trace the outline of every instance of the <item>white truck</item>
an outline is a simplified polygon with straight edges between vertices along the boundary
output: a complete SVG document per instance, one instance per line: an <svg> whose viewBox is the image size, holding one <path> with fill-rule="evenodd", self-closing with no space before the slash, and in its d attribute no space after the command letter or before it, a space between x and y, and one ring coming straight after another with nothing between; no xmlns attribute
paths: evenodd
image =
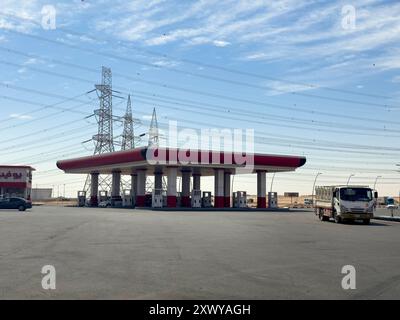
<svg viewBox="0 0 400 320"><path fill-rule="evenodd" d="M375 208L378 195L377 193L367 186L360 186L354 185L350 186L344 185L338 185L336 186L317 186L315 189L315 194L314 211L321 221L327 221L332 218L338 223L349 221L361 221L365 224L369 224L371 218L373 218Z"/></svg>

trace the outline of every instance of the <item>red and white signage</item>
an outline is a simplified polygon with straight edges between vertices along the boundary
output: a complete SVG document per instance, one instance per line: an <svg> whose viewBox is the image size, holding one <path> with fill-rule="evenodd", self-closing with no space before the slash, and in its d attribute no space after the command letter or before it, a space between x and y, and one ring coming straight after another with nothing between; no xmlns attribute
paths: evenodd
<svg viewBox="0 0 400 320"><path fill-rule="evenodd" d="M6 187L25 188L29 186L31 182L31 172L34 168L22 166L21 167L15 166L0 166L0 187Z"/></svg>

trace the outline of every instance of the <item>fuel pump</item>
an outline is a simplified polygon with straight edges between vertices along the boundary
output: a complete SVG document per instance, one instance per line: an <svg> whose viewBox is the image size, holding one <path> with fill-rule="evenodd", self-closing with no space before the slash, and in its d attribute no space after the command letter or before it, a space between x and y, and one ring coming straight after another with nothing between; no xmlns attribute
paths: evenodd
<svg viewBox="0 0 400 320"><path fill-rule="evenodd" d="M205 191L203 192L202 201L202 207L207 208L212 206L212 202L211 200L212 196L211 192L207 191Z"/></svg>
<svg viewBox="0 0 400 320"><path fill-rule="evenodd" d="M243 208L247 207L247 193L244 191L238 191L233 193L233 207L238 208Z"/></svg>
<svg viewBox="0 0 400 320"><path fill-rule="evenodd" d="M277 208L278 206L278 197L277 192L268 192L268 207L271 208Z"/></svg>
<svg viewBox="0 0 400 320"><path fill-rule="evenodd" d="M84 207L86 203L86 191L78 191L78 196L77 194L78 202L78 206L80 207Z"/></svg>
<svg viewBox="0 0 400 320"><path fill-rule="evenodd" d="M202 205L201 190L192 190L191 197L191 207L194 208L201 208Z"/></svg>
<svg viewBox="0 0 400 320"><path fill-rule="evenodd" d="M163 190L161 189L153 189L152 194L152 208L162 208L163 206Z"/></svg>

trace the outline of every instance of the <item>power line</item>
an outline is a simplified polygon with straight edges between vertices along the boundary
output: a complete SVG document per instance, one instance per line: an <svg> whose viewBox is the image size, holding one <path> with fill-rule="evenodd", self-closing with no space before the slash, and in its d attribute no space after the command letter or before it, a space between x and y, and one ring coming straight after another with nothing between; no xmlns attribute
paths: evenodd
<svg viewBox="0 0 400 320"><path fill-rule="evenodd" d="M197 122L199 121L195 122L185 119L183 119L183 121L195 123L199 123ZM335 142L327 141L327 143L331 146ZM314 140L312 140L309 142L314 144L318 141ZM375 146L361 146L364 148L370 148ZM356 147L360 145L351 145L351 148L355 148ZM379 149L383 147L376 146L375 148ZM36 92L39 94L43 94L42 92L38 91ZM234 120L239 120L241 119L231 118ZM209 125L209 123L208 123L204 123L202 124ZM288 136L289 138L293 138L293 136ZM170 106L167 108L175 108ZM194 111L195 113L199 113L198 111ZM293 145L293 143L290 144ZM309 147L308 144L307 147ZM392 148L389 149L392 150Z"/></svg>
<svg viewBox="0 0 400 320"><path fill-rule="evenodd" d="M399 125L400 122L396 121L386 120L375 118L367 118L358 116L354 117L350 115L345 116L331 113L320 112L311 110L303 109L291 108L290 111L297 111L306 113L314 115L319 115L339 118L343 120L356 120L376 123L377 122L386 122L384 123ZM157 98L161 100L170 100L173 102L178 102L190 104L195 104L199 105L199 102L194 100L178 98L165 95L146 92L145 91L135 90L134 95L140 97L140 94L149 97L153 98ZM208 106L218 108L224 108L224 110L228 111L231 109L236 110L240 110L231 107L223 106L216 104L207 103L201 102L201 107ZM257 114L261 114L267 116L271 115L269 114L261 113L257 112ZM310 120L316 122L318 120ZM251 113L254 113L253 109ZM294 119L299 119L297 118L291 118Z"/></svg>
<svg viewBox="0 0 400 320"><path fill-rule="evenodd" d="M396 137L400 137L400 136L390 135L381 135L374 133L363 133L351 132L343 130L321 129L309 128L291 125L281 125L274 122L270 122L263 120L264 121L254 120L247 120L246 122L262 124L264 125L267 124L271 126L282 128L282 127L299 129L302 130L307 130L315 132L322 131L327 132L344 133L348 133L353 135L370 136L379 136L392 137L390 138ZM185 123L201 123L197 121L192 121L187 119L177 118L179 117L174 116L173 120L181 120ZM161 105L162 104L157 104L158 107L169 109L180 110L184 110L177 107ZM238 121L242 121L243 119L224 115L224 119L228 119ZM198 111L192 111L196 114L201 114L206 116L210 114L209 113ZM149 105L149 106L154 104L146 102L139 99L135 99L135 101L143 103ZM329 141L331 145L337 143L335 142ZM370 146L362 146L369 149L372 147ZM318 140L312 140L313 144ZM378 149L383 147L377 146L377 150ZM210 124L202 122L205 125ZM293 136L290 138L299 138ZM352 145L353 148L356 145Z"/></svg>
<svg viewBox="0 0 400 320"><path fill-rule="evenodd" d="M28 112L19 114L21 116L28 115L32 113L41 112L39 111L45 110L49 108L56 108L57 105L63 104L67 102L76 100L76 99L85 95L86 93L72 97L68 98L62 97L64 98L60 101L52 104L42 104L42 107L32 110ZM4 83L0 83L0 86L7 88L15 89L20 88L20 87L13 85ZM37 93L37 91L28 88L24 88L24 91L29 92ZM9 121L14 118L6 118L4 119L0 119L0 123ZM55 97L59 98L61 96L49 93L48 96L51 97ZM16 97L14 101L18 101Z"/></svg>
<svg viewBox="0 0 400 320"><path fill-rule="evenodd" d="M303 112L310 114L315 114L338 117L339 118L363 120L371 121L375 122L379 119L374 118L352 117L352 116L336 114L299 108L298 106L294 107L290 107L277 104L267 103L262 103L255 101L216 94L209 93L197 90L168 85L161 83L142 79L118 73L114 73L114 76L121 77L133 81L140 82L160 87L197 94L205 96L210 96L216 98L225 99L235 101L235 99L240 99L235 102L242 102L275 108L285 109L290 111ZM28 54L14 50L12 50L12 53L30 57L35 57L44 60L74 68L78 68L78 69L96 73L97 70L80 65L64 62L59 60L41 57L37 55ZM61 75L56 73L28 66L23 67L39 72L48 74L54 76L60 76L65 77L65 75ZM91 83L91 81L77 77L67 77L74 80L87 82ZM21 65L0 61L0 63L22 67ZM400 122L393 121L390 123L400 124ZM7 51L8 49L2 49ZM128 91L127 89L123 89Z"/></svg>
<svg viewBox="0 0 400 320"><path fill-rule="evenodd" d="M218 70L231 73L254 77L260 79L276 81L299 85L314 89L316 88L336 92L369 97L378 98L393 99L391 97L373 94L367 94L348 90L340 89L324 86L320 86L274 77L262 75L245 71L230 69L230 68L208 64L202 62L179 58L173 58L173 61L178 61L194 65ZM176 69L175 67L166 65L155 65L113 54L106 53L86 48L80 48L75 45L55 40L52 40L35 35L25 33L14 30L7 30L21 35L34 38L43 41L53 42L54 43L72 48L90 52L99 55L127 61L133 63L166 69L170 71L187 75L219 81L229 82L242 85L248 85L247 83L239 82L234 82L231 80L215 77L203 75L187 71ZM368 104L378 106L389 107L388 105L374 104L367 102L351 100L352 99L341 99L297 92L292 92L292 94L308 97L359 104L364 105ZM131 50L142 52L165 59L166 58L172 59L169 56L140 48L134 48L123 45L119 41L118 46ZM63 33L91 38L92 40L110 42L107 40L98 38L63 28L57 28L57 30ZM38 23L32 19L24 18L9 14L4 13L0 13L5 16L20 20L24 20L34 24L40 27ZM283 90L275 87L274 90L288 93L287 90Z"/></svg>
<svg viewBox="0 0 400 320"><path fill-rule="evenodd" d="M42 110L51 108L52 109L60 110L61 111L39 117L6 127L0 127L0 131L3 130L25 125L41 120L55 116L65 112L70 112L87 115L89 117L94 114L78 110L81 106L89 104L87 102L83 101L79 104L72 107L65 108L59 107L55 107L60 103L50 104L42 104L19 98L12 97L10 96L0 95L0 99L23 103L26 104L44 106L44 107L38 109ZM35 90L36 94L48 96L47 93ZM12 89L21 91L25 91L25 88L19 87L13 87ZM31 114L35 112L34 110L27 112L18 115L26 115ZM74 98L73 100L81 101ZM115 105L118 105L122 102L120 102Z"/></svg>
<svg viewBox="0 0 400 320"><path fill-rule="evenodd" d="M45 151L32 155L28 156L31 161L39 157L39 158L43 158L44 155L47 160L47 156L58 152L60 151L64 152L70 150L78 150L77 147L76 143L73 143L59 148L53 149L49 151ZM24 157L20 158L15 158L11 160L8 160L8 162L14 163L18 163L24 160L26 158ZM81 146L80 150L83 151L83 147Z"/></svg>
<svg viewBox="0 0 400 320"><path fill-rule="evenodd" d="M344 133L355 134L357 133L350 132L346 132L342 130L341 131L327 130L323 129L325 130L320 130L323 131L333 132L340 133ZM307 130L311 130L309 129L305 129L304 127L294 126L282 125L284 126L293 128ZM64 75L55 73L56 72L51 72L51 75L62 77L64 77ZM88 82L90 81L83 79L75 77L73 77L77 80ZM46 71L40 70L36 68L31 68L34 70L40 72L44 71L42 72L49 73ZM365 135L376 136L376 134L366 133L360 135ZM393 130L391 129L384 128L383 131L387 132ZM393 137L393 135L390 136L386 135L382 135L380 136L389 137ZM224 98L232 100L232 98L230 97L226 97ZM317 125L317 121L314 121L313 125ZM244 99L234 99L240 101ZM271 123L269 124L274 125L276 125L277 124ZM1 60L0 63L3 63ZM125 87L124 90L126 90ZM247 103L249 103L248 100ZM251 102L254 103L256 102Z"/></svg>
<svg viewBox="0 0 400 320"><path fill-rule="evenodd" d="M85 102L89 102L77 99L83 96L87 96L88 92L82 93L78 95L72 97L68 97L57 94L52 93L50 92L46 92L46 96L53 98L61 99L61 101L51 104L49 105L53 107L57 105L62 104L66 102L73 101L84 103ZM3 82L2 84L0 81L0 86L1 86L7 89L12 89L18 91L22 91L32 93L38 95L43 95L43 91L41 91L34 89L25 87L17 86L18 85ZM20 67L23 65L13 63L5 62L4 63L4 64L8 64L16 67ZM46 105L40 110L44 110L48 107ZM89 79L84 81L89 82ZM8 119L4 119L2 121L6 120Z"/></svg>
<svg viewBox="0 0 400 320"><path fill-rule="evenodd" d="M358 151L358 153L359 153L359 152Z"/></svg>
<svg viewBox="0 0 400 320"><path fill-rule="evenodd" d="M350 127L344 125L347 130L337 130L331 129L327 129L327 127L332 127L325 123L313 120L308 122L307 124L306 120L300 121L290 117L284 117L274 116L270 117L266 116L262 116L261 119L265 117L270 118L275 118L277 121L285 123L283 125L276 122L269 122L265 120L254 120L254 116L257 116L257 113L251 114L244 112L233 112L221 110L214 110L216 109L200 106L191 106L183 104L177 103L173 103L176 104L197 109L201 109L215 111L220 113L224 113L224 118L234 120L245 120L240 118L235 118L226 116L227 113L233 115L237 114L243 117L247 117L251 119L245 121L248 122L263 124L268 124L272 126L287 127L305 130L309 130L316 131L315 127L311 129L310 128L302 127L291 125L285 124L288 122L298 123L313 127L318 126L322 127L322 129L316 129L321 131L339 133L344 133L358 135L376 136L377 135L370 132L374 130L379 131L389 132L400 133L400 130L384 128L365 127L361 128L354 125ZM163 108L170 109L187 111L187 110L175 106L163 105L157 102L157 106ZM142 99L135 98L135 101L141 102L149 105L154 104L152 98L150 103ZM197 114L210 115L206 112L196 111L190 111ZM359 133L350 131L346 131L351 130L367 131L369 133ZM386 137L394 137L396 136L390 135L379 135ZM337 127L340 129L340 126L336 126ZM258 116L256 119L260 119Z"/></svg>
<svg viewBox="0 0 400 320"><path fill-rule="evenodd" d="M90 127L86 126L76 128L76 129L66 131L61 134L62 139L58 140L48 143L48 141L58 138L53 136L46 138L46 143L43 144L41 139L36 138L33 142L27 141L21 144L24 148L18 148L14 146L6 147L7 151L0 153L0 155L7 155L11 152L16 153L23 152L44 147L51 145L58 145L63 142L65 142L68 136L68 140L75 138L82 138L87 136L87 131L93 131L94 128ZM82 136L82 132L86 132L86 134ZM78 136L75 132L79 132ZM72 137L70 136L76 134Z"/></svg>
<svg viewBox="0 0 400 320"><path fill-rule="evenodd" d="M376 170L381 171L394 172L394 170L390 170L382 168L355 168L343 167L321 166L321 165L314 169L316 169L317 170L321 168L330 168L336 170L357 170L362 169L363 171L370 170ZM254 137L256 138L256 142L261 141L263 141L267 138L258 137ZM306 168L309 170L313 170L313 168L311 167ZM266 143L261 142L260 144L262 145L266 145ZM294 145L290 145L293 147L298 148L298 146ZM339 152L339 150L334 150L334 152ZM40 153L39 156L44 154L46 153ZM351 151L342 151L345 152L353 152ZM322 148L317 148L315 149L319 150ZM65 147L63 147L62 150L65 150ZM314 149L314 147L309 147L312 149ZM28 158L30 159L33 157L31 156ZM362 152L357 152L360 153L364 153ZM276 145L275 142L274 145ZM73 146L76 144L72 145ZM331 149L326 149L329 150ZM377 171L372 171L375 172Z"/></svg>
<svg viewBox="0 0 400 320"><path fill-rule="evenodd" d="M22 139L23 138L29 137L36 134L41 133L47 132L53 130L59 129L60 127L69 125L77 122L83 120L82 118L78 118L73 120L47 128L32 132L23 135L17 136L15 136L11 138L7 138L7 140L1 141L0 142L1 143L13 141Z"/></svg>
<svg viewBox="0 0 400 320"><path fill-rule="evenodd" d="M26 121L5 127L1 127L0 130L1 131L18 127L24 125L30 124L30 123L38 121L52 117L68 111L69 112L77 113L81 114L85 114L85 112L78 111L74 110L81 107L81 106L87 104L85 103L83 104L79 104L67 109L68 108L64 108L61 111L45 115L41 117L34 118ZM41 105L28 100L20 99L2 95L0 95L0 99L2 99L12 101L26 103L26 104Z"/></svg>
<svg viewBox="0 0 400 320"><path fill-rule="evenodd" d="M67 140L64 138L63 140L54 142L31 146L28 148L23 149L19 150L15 150L11 149L12 153L19 153L23 151L32 150L49 146L58 146L63 143L61 142L66 142L71 140L74 138L81 138L88 135L82 135L82 130L78 136L71 137ZM51 151L46 151L42 153L31 155L30 158L38 156L45 154L51 153L58 150L62 150L67 148L71 146L75 146L76 148L76 142L73 143L75 144L67 145L61 145L63 146L57 149L51 149ZM8 160L8 162L16 162L19 160ZM4 153L0 154L1 155L9 155L9 151L8 153ZM64 136L68 138L68 135ZM27 158L23 158L21 159L25 159Z"/></svg>
<svg viewBox="0 0 400 320"><path fill-rule="evenodd" d="M336 127L343 126L349 129L372 130L381 130L385 128L381 128L355 125L354 124L350 127L346 124L335 122L329 122L318 120L308 119L304 119L287 116L280 116L273 114L264 113L253 111L251 113L242 110L238 108L222 106L223 105L216 105L208 106L204 104L199 104L195 102L187 103L178 102L177 100L173 101L170 99L161 99L154 96L144 95L138 94L135 90L135 96L140 98L158 102L163 102L197 109L201 108L201 109L214 111L223 113L236 114L247 117L253 118L259 116L263 118L266 117L269 119L273 119L300 123L310 123L314 125L329 126L334 126ZM386 130L392 130L391 128Z"/></svg>

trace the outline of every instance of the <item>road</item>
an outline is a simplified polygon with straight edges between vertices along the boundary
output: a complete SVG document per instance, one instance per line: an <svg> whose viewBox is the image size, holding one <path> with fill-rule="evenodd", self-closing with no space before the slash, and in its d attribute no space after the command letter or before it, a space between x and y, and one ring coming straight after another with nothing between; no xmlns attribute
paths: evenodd
<svg viewBox="0 0 400 320"><path fill-rule="evenodd" d="M371 225L353 224L336 224L332 222L320 222L310 211L274 212L156 212L143 210L76 208L41 206L26 212L0 210L0 299L216 299L400 299L400 222L373 221ZM53 265L56 270L56 290L44 290L41 286L41 268L45 265ZM341 286L342 277L341 270L344 265L353 265L356 270L356 290L343 290Z"/></svg>

